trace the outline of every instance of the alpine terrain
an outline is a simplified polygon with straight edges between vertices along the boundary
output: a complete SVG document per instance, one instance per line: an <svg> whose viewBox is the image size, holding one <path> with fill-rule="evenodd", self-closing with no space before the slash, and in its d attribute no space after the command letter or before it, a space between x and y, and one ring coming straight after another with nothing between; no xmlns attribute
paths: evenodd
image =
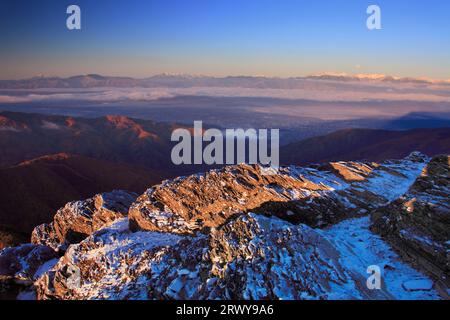
<svg viewBox="0 0 450 320"><path fill-rule="evenodd" d="M0 251L0 289L2 298L35 299L336 299L448 299L450 280L450 156L428 157L416 151L403 159L380 162L331 162L306 167L286 166L277 171L243 164L165 181L150 188L141 195L126 191L117 190L80 201L73 201L58 210L52 222L35 227L29 244L6 248ZM373 269L381 272L379 289L368 285Z"/></svg>

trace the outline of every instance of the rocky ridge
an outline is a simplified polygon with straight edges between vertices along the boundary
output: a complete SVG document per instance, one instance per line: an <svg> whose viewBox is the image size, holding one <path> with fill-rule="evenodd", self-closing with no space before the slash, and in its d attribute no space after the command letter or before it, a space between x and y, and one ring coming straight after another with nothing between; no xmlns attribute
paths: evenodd
<svg viewBox="0 0 450 320"><path fill-rule="evenodd" d="M406 259L434 276L438 281L442 290L450 288L450 210L450 156L438 156L431 160L418 178L405 194L390 204L375 211L372 215L372 229L387 239L402 255Z"/></svg>
<svg viewBox="0 0 450 320"><path fill-rule="evenodd" d="M120 190L116 190L109 193L99 194L87 200L71 202L57 212L52 223L40 225L33 230L31 241L34 244L44 245L57 250L64 250L68 245L78 243L96 231L121 218L126 217L130 206L138 196L136 194Z"/></svg>
<svg viewBox="0 0 450 320"><path fill-rule="evenodd" d="M396 191L398 184L407 183L418 175L428 159L420 154L413 154L401 161L389 161L382 164L372 163L338 162L320 166L303 168L294 166L280 168L276 174L269 174L261 166L240 165L175 179L149 189L130 207L129 217L131 230L140 230L170 232L181 234L192 234L205 228L220 226L229 219L244 212L255 212L280 218L297 224L304 223L314 227L323 227L383 205L401 195Z"/></svg>
<svg viewBox="0 0 450 320"><path fill-rule="evenodd" d="M275 174L267 176L259 166L240 165L164 182L149 189L130 206L128 217L122 212L99 223L86 222L83 214L76 214L77 219L68 219L68 228L62 227L64 219L55 218L54 224L38 227L34 233L34 242L47 244L54 249L60 249L63 243L68 246L59 251L60 258L44 265L38 274L33 276L33 289L38 299L429 299L448 298L448 293L435 287L438 280L427 270L418 271L402 261L401 257L383 239L389 237L390 233L379 236L369 230L371 224L368 214L390 206L407 193L424 176L424 172L434 172L432 161L423 155L415 153L402 160L394 160L381 163L339 162L305 168L285 167ZM366 285L367 267L373 264L379 265L382 270L383 282L381 290L369 290ZM70 242L69 232L56 232L55 225L60 230L73 230L83 235ZM69 217L76 211L70 204L60 211ZM0 251L0 263L6 256L4 251ZM440 200L446 206L448 197Z"/></svg>

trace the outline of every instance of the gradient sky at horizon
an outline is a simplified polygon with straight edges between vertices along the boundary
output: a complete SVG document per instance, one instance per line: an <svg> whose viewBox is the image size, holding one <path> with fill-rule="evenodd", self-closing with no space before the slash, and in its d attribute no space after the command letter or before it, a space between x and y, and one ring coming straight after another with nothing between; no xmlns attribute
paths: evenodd
<svg viewBox="0 0 450 320"><path fill-rule="evenodd" d="M319 72L380 73L403 76L450 79L450 2L446 0L349 0L324 0L320 1L282 0L72 0L0 0L0 79L21 79L39 75L58 76L92 73L129 76L141 78L164 72L212 75L216 76L235 75L300 76ZM371 3L381 6L383 30L370 32L366 27L366 9ZM66 29L66 7L71 4L79 4L82 12L82 31L70 31Z"/></svg>

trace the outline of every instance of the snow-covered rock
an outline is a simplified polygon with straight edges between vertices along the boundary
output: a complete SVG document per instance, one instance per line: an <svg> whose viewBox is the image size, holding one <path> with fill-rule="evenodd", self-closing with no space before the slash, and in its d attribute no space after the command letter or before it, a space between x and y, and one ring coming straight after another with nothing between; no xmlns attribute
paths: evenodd
<svg viewBox="0 0 450 320"><path fill-rule="evenodd" d="M450 286L450 256L449 252L450 230L450 156L437 156L430 161L414 183L406 193L388 205L377 210L372 215L373 225L372 229L388 240L398 251L404 257L433 276L441 290L443 295Z"/></svg>
<svg viewBox="0 0 450 320"><path fill-rule="evenodd" d="M47 273L36 282L38 297L42 299L249 299L281 299L285 300L300 299L436 299L440 297L433 288L433 282L417 271L400 261L399 257L380 238L369 231L369 217L345 221L327 230L316 230L304 225L295 225L282 220L249 213L241 216L205 235L200 233L194 236L182 236L169 233L147 232L131 232L127 227L127 219L119 221L111 227L99 231L79 244L72 246L51 272ZM375 264L380 265L383 270L383 287L379 290L369 290L366 285L367 267ZM70 278L66 271L75 265L80 271L79 286L68 285ZM431 283L431 287L411 289L410 279L422 279ZM349 231L356 233L355 239L349 235Z"/></svg>
<svg viewBox="0 0 450 320"><path fill-rule="evenodd" d="M55 243L57 249L64 243L68 250L60 250L61 257L43 260L33 273L33 282L37 299L438 299L446 296L439 283L427 270L423 273L403 260L403 255L393 250L383 237L371 230L370 213L388 208L409 195L425 172L439 172L432 176L441 176L441 169L436 171L426 156L416 153L404 159L380 163L340 162L303 168L299 167L283 167L274 175L262 175L262 167L241 165L164 182L150 189L132 204L127 218L126 206L107 205L117 200L117 196L100 204L93 199L66 206L52 224L38 228L41 243ZM422 242L433 245L436 239L415 229L404 228L400 235L419 238ZM367 284L369 267L380 268L380 289L370 288ZM442 192L448 185L445 176L439 192L431 192L436 205L445 204ZM432 219L428 223L438 222L438 226L430 229L448 228L448 221ZM24 299L32 296L28 290L19 296ZM405 206L407 212L414 212L409 204ZM83 236L74 238L69 236L74 232ZM430 197L428 190L423 196ZM449 239L443 245L448 247Z"/></svg>
<svg viewBox="0 0 450 320"><path fill-rule="evenodd" d="M33 284L35 280L48 270L44 270L44 266L52 267L57 261L58 256L56 252L50 248L42 245L25 244L17 247L7 248L0 250L0 297L6 294L7 298L14 298L9 296L11 292L17 293ZM49 261L53 261L53 265L49 265Z"/></svg>
<svg viewBox="0 0 450 320"><path fill-rule="evenodd" d="M369 275L367 272L368 266L374 266L379 267L381 274L381 290L378 294L385 293L381 298L386 299L406 299L411 300L422 299L438 299L439 295L434 289L434 283L429 277L418 271L402 260L400 256L379 236L370 231L371 222L369 216L364 217L349 219L320 232L332 242L336 249L340 254L340 264L356 279L360 279L361 283L367 279ZM412 279L417 280L426 281L429 285L420 289L414 290L410 290ZM373 294L375 293L367 288L366 284L359 287Z"/></svg>
<svg viewBox="0 0 450 320"><path fill-rule="evenodd" d="M253 212L281 218L296 224L304 223L314 227L321 227L336 223L345 218L351 217L388 203L406 192L424 166L427 158L416 154L403 160L386 162L381 164L373 163L341 162L312 168L282 167L277 174L265 175L263 169L259 166L240 165L227 167L221 170L214 170L202 175L194 175L165 182L148 190L131 206L129 214L131 230L141 230L171 232L181 234L192 234L205 228L218 227L231 218L244 212Z"/></svg>
<svg viewBox="0 0 450 320"><path fill-rule="evenodd" d="M114 221L127 215L129 207L137 197L136 194L120 190L116 190L109 193L98 194L87 200L71 202L67 204L57 212L52 223L40 225L33 230L32 237L32 243L46 245L56 250L65 249L67 245L77 243L84 239L100 228L106 226Z"/></svg>

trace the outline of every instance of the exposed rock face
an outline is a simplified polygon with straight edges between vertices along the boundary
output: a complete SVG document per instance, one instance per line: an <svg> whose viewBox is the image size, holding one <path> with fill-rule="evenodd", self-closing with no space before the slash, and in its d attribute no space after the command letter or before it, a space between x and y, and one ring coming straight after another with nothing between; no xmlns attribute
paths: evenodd
<svg viewBox="0 0 450 320"><path fill-rule="evenodd" d="M10 276L19 279L27 280L31 279L41 265L45 262L57 257L55 251L48 247L40 245L26 244L21 246L12 248L7 248L0 251L0 274L4 276Z"/></svg>
<svg viewBox="0 0 450 320"><path fill-rule="evenodd" d="M379 239L364 239L364 235L371 237L370 231L366 228L359 230L360 218L328 231L315 230L305 225L293 225L277 218L271 218L251 213L242 215L219 228L213 228L208 235L182 236L168 233L148 232L129 232L127 219L117 222L109 228L99 231L79 244L71 247L55 267L36 282L38 299L196 299L312 299L438 299L432 282L418 272L398 261L398 257ZM366 284L366 267L375 261L380 263L387 280L380 290L368 290ZM407 282L413 278L428 282L428 288L420 288L415 292L409 292L403 285L410 287L417 284ZM359 245L352 242L351 232L358 232L357 239L362 236L366 243ZM79 273L78 281L74 281L73 275Z"/></svg>
<svg viewBox="0 0 450 320"><path fill-rule="evenodd" d="M10 295L13 291L16 295L20 290L28 287L43 273L48 270L44 270L47 262L49 268L56 264L57 253L49 247L39 245L27 244L22 246L0 250L0 297L2 297L14 299L15 297ZM53 264L48 264L48 262L53 260Z"/></svg>
<svg viewBox="0 0 450 320"><path fill-rule="evenodd" d="M435 299L447 297L444 291L437 292L435 281L403 262L382 237L370 231L369 213L392 205L415 190L415 197L434 197L436 207L447 206L448 177L441 160L434 160L427 166L429 159L421 154L414 154L402 160L373 163L341 162L307 168L288 167L273 175L262 175L260 167L241 165L165 182L149 190L130 207L130 214L126 218L126 208L133 201L124 195L127 205L116 196L101 195L75 205L71 203L61 210L54 223L36 228L35 235L38 242L47 243L55 248L68 247L59 252L60 258L43 261L39 271L32 271L36 298L41 299ZM382 273L381 290L370 290L367 286L367 267L377 265ZM447 219L428 219L428 223L436 224L433 233L440 234L448 225ZM421 231L414 229L412 234L417 237ZM13 274L26 272L19 268Z"/></svg>
<svg viewBox="0 0 450 320"><path fill-rule="evenodd" d="M373 225L372 229L383 236L405 257L434 276L435 279L440 281L444 287L450 287L450 257L449 253L450 247L450 156L439 156L432 159L406 194L389 205L378 210L372 214Z"/></svg>
<svg viewBox="0 0 450 320"><path fill-rule="evenodd" d="M327 239L305 225L296 226L278 219L249 214L243 215L218 229L213 229L209 235L199 235L195 237L149 232L129 233L126 219L119 222L111 228L100 231L77 245L70 248L54 269L37 282L38 297L42 299L54 298L63 299L250 299L290 299L361 298L354 281L340 265L338 252ZM67 268L74 265L80 269L81 279L79 288L68 285ZM112 264L118 268L111 269Z"/></svg>
<svg viewBox="0 0 450 320"><path fill-rule="evenodd" d="M393 161L380 164L349 163L341 162L315 168L287 167L272 175L263 174L262 167L243 165L227 167L221 170L214 170L202 175L194 175L169 181L150 189L131 206L129 215L131 229L189 234L207 227L218 227L234 216L243 212L252 212L276 216L294 223L305 223L313 227L331 224L377 207L390 201L401 195L395 189L400 185L407 183L420 172L425 164L426 157L416 154L402 161Z"/></svg>
<svg viewBox="0 0 450 320"><path fill-rule="evenodd" d="M82 201L77 201L69 203L57 212L52 223L41 225L35 228L32 234L32 243L46 245L55 249L62 249L61 246L77 243L83 240L94 232L116 220L126 216L129 208L138 195L124 191L116 191L97 195L92 198Z"/></svg>
<svg viewBox="0 0 450 320"><path fill-rule="evenodd" d="M353 181L364 181L370 174L377 165L376 163L371 163L371 165L366 164L359 162L345 162L347 163L339 162L331 162L329 165L331 171L346 181L352 182ZM322 167L326 169L326 166Z"/></svg>
<svg viewBox="0 0 450 320"><path fill-rule="evenodd" d="M288 191L305 189L310 190L325 190L329 187L319 185L307 180L297 179L286 174L270 175L262 175L260 166L241 165L228 167L221 170L214 170L202 175L193 175L186 178L181 178L166 182L149 190L137 200L130 209L130 216L132 229L137 230L163 231L190 234L205 227L219 226L238 213L260 206L263 202L285 202L292 198L288 195ZM282 191L278 193L277 188Z"/></svg>

